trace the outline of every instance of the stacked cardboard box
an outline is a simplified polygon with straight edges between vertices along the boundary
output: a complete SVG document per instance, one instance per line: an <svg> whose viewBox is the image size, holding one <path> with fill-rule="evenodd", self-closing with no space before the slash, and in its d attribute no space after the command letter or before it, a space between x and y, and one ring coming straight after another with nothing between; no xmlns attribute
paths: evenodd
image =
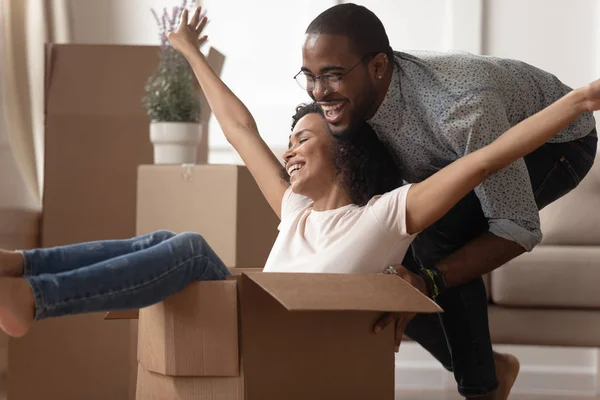
<svg viewBox="0 0 600 400"><path fill-rule="evenodd" d="M137 400L195 399L222 400L389 399L394 400L394 331L390 328L376 335L372 328L382 312L437 312L440 308L398 277L385 275L288 274L246 272L227 281L196 283L165 301L140 311L139 323Z"/></svg>
<svg viewBox="0 0 600 400"><path fill-rule="evenodd" d="M246 167L233 165L188 165L178 166L144 165L139 167L138 176L137 209L137 234L145 234L162 229L167 229L178 233L188 231L200 233L228 267L263 267L277 235L278 219L262 195L253 178Z"/></svg>
<svg viewBox="0 0 600 400"><path fill-rule="evenodd" d="M158 46L80 45L48 45L47 50L45 104L45 170L41 242L43 248L94 240L126 238L135 235L136 174L138 165L153 162L148 130L149 121L141 105L146 80L154 71L158 62ZM8 399L19 400L47 398L64 400L77 399L120 400L131 399L135 396L136 352L137 328L128 321L105 322L101 313L40 321L24 338L11 341L9 353Z"/></svg>
<svg viewBox="0 0 600 400"><path fill-rule="evenodd" d="M334 398L346 399L394 399L394 359L393 328L374 335L373 325L382 312L440 312L438 306L398 277L387 275L294 274L262 273L259 268L238 268L263 265L276 234L277 220L244 166L143 166L139 168L138 191L138 234L169 228L175 232L192 231L201 233L231 269L233 276L226 281L196 282L164 301L139 311L137 400L163 399L250 400ZM109 318L137 318L138 312L109 313Z"/></svg>

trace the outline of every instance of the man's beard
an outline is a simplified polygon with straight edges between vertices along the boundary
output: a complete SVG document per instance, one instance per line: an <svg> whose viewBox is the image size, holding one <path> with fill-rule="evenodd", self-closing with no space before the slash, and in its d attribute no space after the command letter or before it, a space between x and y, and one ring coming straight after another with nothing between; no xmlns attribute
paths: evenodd
<svg viewBox="0 0 600 400"><path fill-rule="evenodd" d="M350 141L355 139L360 136L363 127L366 122L361 119L351 121L347 127L338 130L334 133L331 134L338 139L341 139Z"/></svg>
<svg viewBox="0 0 600 400"><path fill-rule="evenodd" d="M360 135L366 122L366 118L370 109L375 102L376 94L374 88L370 88L369 92L355 103L358 105L354 113L355 117L349 121L348 125L344 128L331 129L332 135L336 137L344 137L345 139L352 140L358 135Z"/></svg>

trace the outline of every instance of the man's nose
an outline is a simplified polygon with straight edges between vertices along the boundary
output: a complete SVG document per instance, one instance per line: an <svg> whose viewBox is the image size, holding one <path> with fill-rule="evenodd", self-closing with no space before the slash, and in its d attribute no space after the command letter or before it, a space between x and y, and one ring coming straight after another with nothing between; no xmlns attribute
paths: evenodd
<svg viewBox="0 0 600 400"><path fill-rule="evenodd" d="M318 101L323 99L329 92L329 91L326 87L322 82L321 79L317 79L319 80L316 80L314 85L315 85L312 91L312 96L314 100Z"/></svg>

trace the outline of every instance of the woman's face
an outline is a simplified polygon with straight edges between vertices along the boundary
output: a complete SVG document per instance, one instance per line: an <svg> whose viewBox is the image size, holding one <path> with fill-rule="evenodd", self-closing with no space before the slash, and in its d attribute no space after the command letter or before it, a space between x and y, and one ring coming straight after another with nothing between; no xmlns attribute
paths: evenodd
<svg viewBox="0 0 600 400"><path fill-rule="evenodd" d="M335 183L335 178L337 174L332 155L332 137L325 119L319 113L309 113L298 121L290 137L289 148L283 155L286 171L290 177L290 182L293 192L315 199L329 192Z"/></svg>

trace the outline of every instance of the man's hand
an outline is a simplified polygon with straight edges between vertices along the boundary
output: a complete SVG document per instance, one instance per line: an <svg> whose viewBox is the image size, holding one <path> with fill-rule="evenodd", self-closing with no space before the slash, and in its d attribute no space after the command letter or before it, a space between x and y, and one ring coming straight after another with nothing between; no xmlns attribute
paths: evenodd
<svg viewBox="0 0 600 400"><path fill-rule="evenodd" d="M188 12L187 8L182 11L180 23L176 31L170 31L167 33L167 37L174 49L178 51L186 57L199 51L200 46L206 42L207 36L201 34L207 22L206 16L201 16L201 7L197 7L191 19L188 22Z"/></svg>
<svg viewBox="0 0 600 400"><path fill-rule="evenodd" d="M403 335L407 325L416 314L414 313L386 313L376 324L373 330L377 333L384 329L389 323L394 323L395 329L395 351L398 352ZM395 274L406 281L411 285L416 288L428 297L431 295L428 292L427 285L422 277L409 271L402 265L393 266L396 270Z"/></svg>

